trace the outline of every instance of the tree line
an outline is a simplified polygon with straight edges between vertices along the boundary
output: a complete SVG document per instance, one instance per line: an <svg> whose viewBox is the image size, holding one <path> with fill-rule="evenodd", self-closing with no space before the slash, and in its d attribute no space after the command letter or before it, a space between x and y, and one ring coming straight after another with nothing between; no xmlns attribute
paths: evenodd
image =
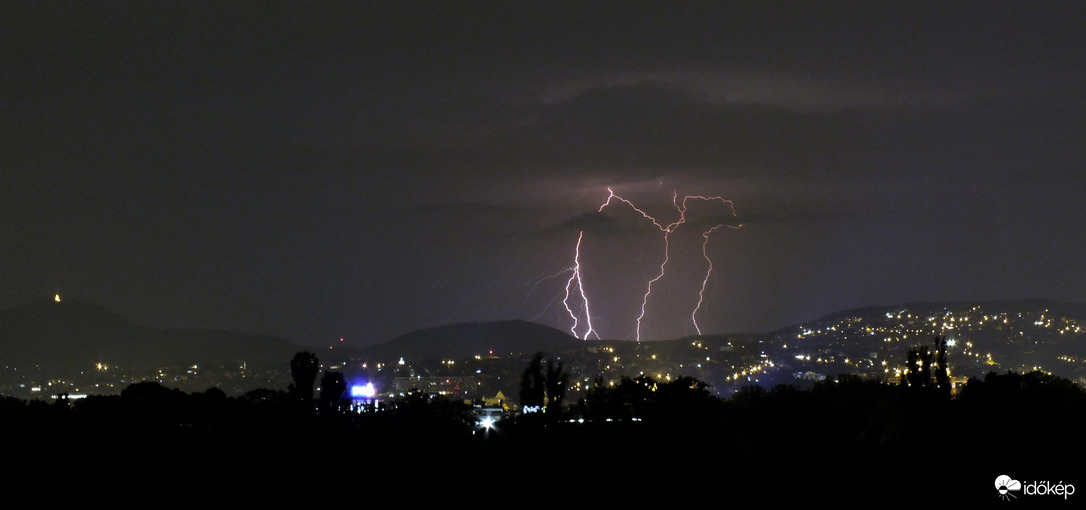
<svg viewBox="0 0 1086 510"><path fill-rule="evenodd" d="M357 413L344 406L346 386L340 374L320 371L320 364L312 353L299 353L291 360L292 382L285 390L261 389L233 398L216 388L190 394L152 382L133 383L119 394L52 403L0 397L0 437L8 438L7 461L46 470L59 458L70 471L106 472L154 459L183 480L216 475L251 482L288 479L335 485L349 483L354 469L346 459L363 459L369 473L394 478L418 466L457 466L456 473L507 465L542 477L560 467L579 466L675 469L726 474L738 482L759 483L758 473L770 473L795 483L838 485L885 488L887 472L896 476L924 473L933 465L990 462L1043 470L1080 458L1086 451L1080 440L1086 392L1075 382L1042 372L990 374L970 380L953 395L942 389L938 375L901 384L846 375L828 378L808 388L747 386L726 399L711 395L705 383L689 376L661 381L643 375L610 382L600 379L576 402L565 401L568 376L560 360L534 355L521 378L521 404L538 411L513 415L482 434L469 403L416 393L400 398L380 412ZM931 352L932 366L942 366L938 348ZM156 470L132 475L156 478Z"/></svg>

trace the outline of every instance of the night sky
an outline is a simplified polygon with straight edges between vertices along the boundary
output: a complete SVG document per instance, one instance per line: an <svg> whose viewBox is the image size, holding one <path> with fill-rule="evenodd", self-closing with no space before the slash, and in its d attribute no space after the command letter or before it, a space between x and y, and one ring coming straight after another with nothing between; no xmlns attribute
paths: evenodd
<svg viewBox="0 0 1086 510"><path fill-rule="evenodd" d="M358 346L422 328L460 322L525 319L569 330L574 326L561 301L581 235L581 281L591 301L594 329L605 338L633 338L643 292L663 261L663 232L621 203L597 212L612 190L667 224L679 220L672 196L719 196L732 202L735 216L718 201L691 201L685 222L669 236L669 276L657 282L642 327L643 340L694 334L691 312L706 269L701 232L719 223L735 227L715 230L705 248L713 267L696 320L703 333L768 331L846 308L922 301L1039 298L1086 302L1084 193L1086 176L1086 2L661 2L658 10L582 2L32 2L0 1L0 307L61 297L98 303L132 321L153 326L221 329L276 335L317 346L343 339Z"/></svg>

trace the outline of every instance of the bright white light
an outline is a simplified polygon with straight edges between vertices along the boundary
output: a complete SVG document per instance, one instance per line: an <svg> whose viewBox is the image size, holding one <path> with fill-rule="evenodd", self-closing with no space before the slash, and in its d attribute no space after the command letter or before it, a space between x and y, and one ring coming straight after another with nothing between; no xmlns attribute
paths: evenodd
<svg viewBox="0 0 1086 510"><path fill-rule="evenodd" d="M352 397L357 398L372 398L376 393L375 389L372 383L368 383L364 385L355 385L351 387L350 393Z"/></svg>

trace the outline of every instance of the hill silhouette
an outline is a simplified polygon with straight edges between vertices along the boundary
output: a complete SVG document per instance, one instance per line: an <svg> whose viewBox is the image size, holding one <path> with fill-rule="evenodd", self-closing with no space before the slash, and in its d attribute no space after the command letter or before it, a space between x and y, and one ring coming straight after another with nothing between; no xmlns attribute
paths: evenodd
<svg viewBox="0 0 1086 510"><path fill-rule="evenodd" d="M981 308L992 313L1019 313L1027 311L1032 312L1047 310L1050 315L1086 318L1086 303L1064 302L1048 299L1017 299L1017 300L943 301L925 301L909 302L885 305L875 305L839 310L803 323L805 324L831 323L847 317L860 317L877 318L886 314L904 310L931 314L948 311ZM771 333L773 335L790 332L799 325L793 324L781 328Z"/></svg>
<svg viewBox="0 0 1086 510"><path fill-rule="evenodd" d="M562 352L583 347L585 343L560 330L535 323L521 320L510 320L481 323L461 323L418 330L371 347L360 349L362 355L375 359L390 359L401 356L420 357L446 356L455 358L486 354L492 351L496 354L530 354L538 351Z"/></svg>
<svg viewBox="0 0 1086 510"><path fill-rule="evenodd" d="M98 362L130 370L148 370L160 367L187 364L212 364L235 365L243 362L252 369L281 365L303 347L281 338L222 331L178 329L160 329L131 323L106 308L87 302L66 300L61 302L45 301L0 310L0 359L6 367L35 367L48 370L92 370Z"/></svg>
<svg viewBox="0 0 1086 510"><path fill-rule="evenodd" d="M491 359L483 373L506 382L517 380L527 361L536 351L561 358L575 375L585 381L607 372L613 377L643 373L689 375L709 383L715 393L725 396L743 385L805 382L840 373L887 377L905 360L905 350L945 333L963 340L952 353L951 363L956 377L981 376L992 370L1028 371L1040 367L1072 380L1086 381L1082 338L1086 335L1086 306L1042 300L920 303L849 309L769 333L721 334L646 342L577 339L565 331L523 320L453 324L417 330L376 345L316 352L327 369L364 373L368 362L396 363L403 356L415 374L455 374L469 365L443 366L442 360L470 360L478 356ZM222 331L156 328L132 323L104 307L81 301L41 301L0 311L0 383L14 394L59 378L81 388L107 382L117 391L126 380L154 380L204 389L214 385L235 393L259 387L282 388L289 384L289 361L296 352L315 349L280 338ZM112 372L96 378L89 377L99 362L110 366ZM188 377L187 367L199 365L199 377ZM950 330L941 325L949 317L960 321ZM162 377L157 369L174 367ZM910 318L898 317L906 309ZM391 370L380 376L394 377Z"/></svg>

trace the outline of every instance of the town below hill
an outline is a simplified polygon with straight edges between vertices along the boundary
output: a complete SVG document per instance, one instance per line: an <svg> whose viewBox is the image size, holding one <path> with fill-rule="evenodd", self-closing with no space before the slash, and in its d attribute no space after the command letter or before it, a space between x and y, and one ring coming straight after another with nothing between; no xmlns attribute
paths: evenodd
<svg viewBox="0 0 1086 510"><path fill-rule="evenodd" d="M392 397L414 391L466 400L501 399L506 406L517 407L522 374L538 352L568 373L568 401L574 402L592 388L619 384L625 378L647 377L662 383L686 377L704 382L712 394L725 397L753 384L768 389L781 384L806 388L815 382L847 375L894 384L901 381L909 349L932 346L936 337L945 338L951 379L958 387L969 378L982 378L989 373L1041 371L1086 385L1086 306L1043 301L913 303L844 311L769 333L706 335L665 341L579 340L559 330L526 321L452 325L421 330L366 349L333 348L314 352L324 371L341 372L350 387L371 387L373 398ZM290 360L294 353L313 349L281 339L222 332L163 330L129 324L108 310L86 303L46 302L0 311L0 394L25 399L50 399L58 395L118 394L131 383L152 382L194 393L216 387L231 396L258 390L285 390L291 381Z"/></svg>

